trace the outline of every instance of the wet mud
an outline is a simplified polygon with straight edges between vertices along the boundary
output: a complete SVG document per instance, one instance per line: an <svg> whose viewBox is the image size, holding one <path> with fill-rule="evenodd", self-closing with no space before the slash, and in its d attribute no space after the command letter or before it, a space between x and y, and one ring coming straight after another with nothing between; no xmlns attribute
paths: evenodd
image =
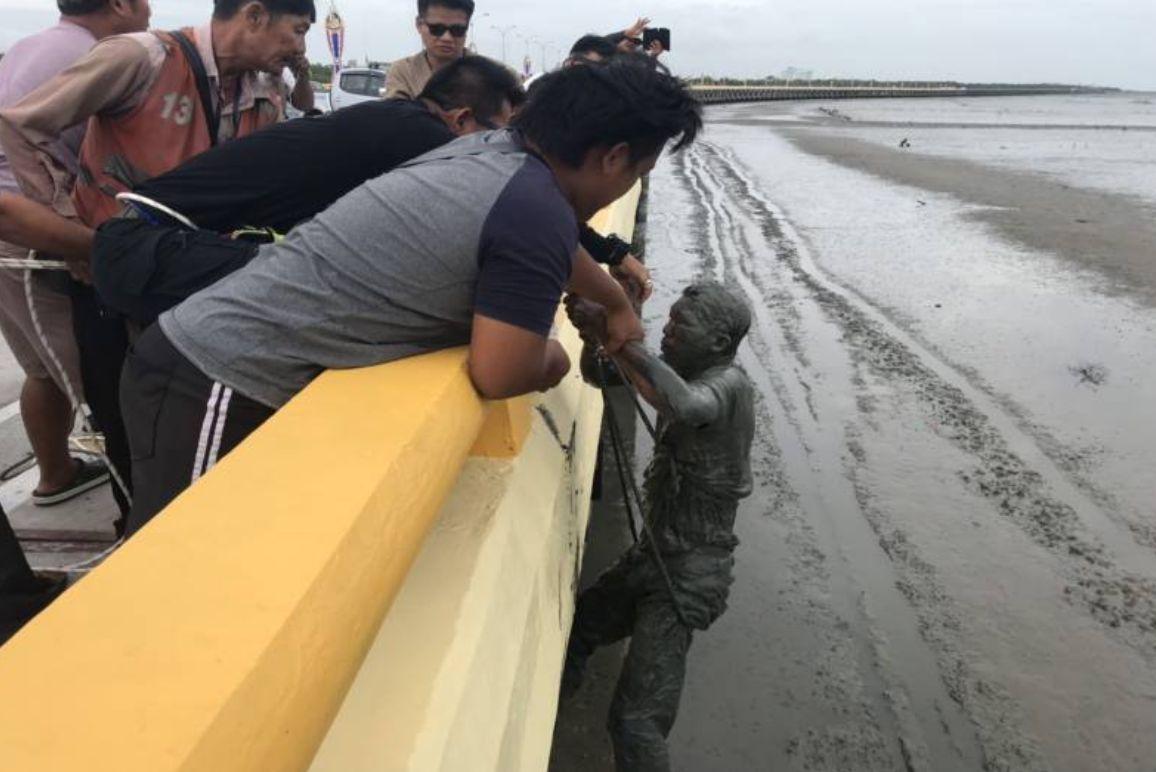
<svg viewBox="0 0 1156 772"><path fill-rule="evenodd" d="M693 643L682 713L671 737L672 757L680 770L1139 770L1156 768L1156 546L1150 524L1114 512L1110 492L1096 488L1075 450L1064 449L1013 395L985 389L982 373L954 363L950 353L926 344L904 316L831 278L808 243L764 192L759 175L729 146L708 141L662 162L652 178L647 253L661 290L645 310L649 330L659 329L679 286L703 277L722 281L749 298L757 320L739 359L759 390L754 494L740 510L737 578L728 613ZM1096 362L1075 361L1069 374L1081 388L1100 389L1114 374ZM592 703L612 686L610 666L601 683L588 684L580 699ZM573 769L557 757L552 769Z"/></svg>

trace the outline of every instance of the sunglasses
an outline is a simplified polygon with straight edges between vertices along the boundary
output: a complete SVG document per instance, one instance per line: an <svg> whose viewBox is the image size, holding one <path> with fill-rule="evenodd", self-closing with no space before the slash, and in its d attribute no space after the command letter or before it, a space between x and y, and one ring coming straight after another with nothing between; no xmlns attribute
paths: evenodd
<svg viewBox="0 0 1156 772"><path fill-rule="evenodd" d="M431 24L423 20L423 23L431 35L436 38L440 38L448 32L455 38L461 38L465 37L468 31L468 25Z"/></svg>

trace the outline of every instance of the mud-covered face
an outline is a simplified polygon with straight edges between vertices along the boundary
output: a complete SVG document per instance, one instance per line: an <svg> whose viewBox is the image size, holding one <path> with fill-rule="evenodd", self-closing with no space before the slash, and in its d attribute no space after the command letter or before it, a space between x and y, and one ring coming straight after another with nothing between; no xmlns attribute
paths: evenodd
<svg viewBox="0 0 1156 772"><path fill-rule="evenodd" d="M695 299L683 296L672 306L669 319L664 328L661 349L664 360L679 372L695 371L709 365L720 353L726 342L725 335L721 335L708 325Z"/></svg>

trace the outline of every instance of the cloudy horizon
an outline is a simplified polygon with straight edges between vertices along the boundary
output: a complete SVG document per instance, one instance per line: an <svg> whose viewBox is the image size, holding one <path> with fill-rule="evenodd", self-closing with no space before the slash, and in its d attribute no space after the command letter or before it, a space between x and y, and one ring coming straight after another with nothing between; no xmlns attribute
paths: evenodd
<svg viewBox="0 0 1156 772"><path fill-rule="evenodd" d="M515 26L506 35L506 61L519 68L524 56L553 63L579 34L620 30L641 13L672 30L673 51L665 58L670 67L683 76L756 77L779 74L790 68L812 71L816 77L1023 82L1058 82L1156 91L1156 48L1148 39L1156 24L1156 2L1133 0L1098 0L1094 5L1080 0L923 0L917 3L874 0L852 4L830 0L783 0L775 5L747 0L708 3L668 0L628 6L597 0L544 10L544 4L517 0L480 0L472 33L478 52L501 59L503 38L497 28ZM345 59L391 61L418 49L413 0L336 0L347 27ZM0 0L5 23L0 31L0 52L22 37L55 22L55 4L41 0ZM209 0L153 0L153 27L170 28L201 23L209 16ZM320 23L309 33L308 54L312 61L326 63L329 57ZM328 0L318 4L319 18L329 10Z"/></svg>

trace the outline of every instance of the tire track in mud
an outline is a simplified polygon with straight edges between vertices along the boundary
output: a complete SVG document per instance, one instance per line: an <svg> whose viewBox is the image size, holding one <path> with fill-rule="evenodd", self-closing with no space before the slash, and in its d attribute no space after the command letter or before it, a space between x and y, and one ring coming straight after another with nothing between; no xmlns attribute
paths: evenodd
<svg viewBox="0 0 1156 772"><path fill-rule="evenodd" d="M811 455L804 420L819 421L811 382L823 380L832 352L819 352L819 372L814 369L813 345L804 328L814 328L816 312L840 331L839 347L852 366L845 375L861 414L869 414L873 397L864 381L869 378L905 385L915 395L934 432L968 455L972 467L957 472L966 486L1024 532L1034 543L1060 558L1069 581L1064 590L1070 602L1152 661L1156 636L1156 586L1151 577L1127 568L1143 562L1143 551L1111 518L1090 509L1076 481L1058 479L1067 469L1021 430L1016 415L1000 415L998 402L976 398L975 389L935 355L900 333L854 292L834 285L813 266L773 206L763 199L739 163L724 150L705 142L673 161L675 176L696 202L691 229L698 238L703 272L745 293L763 317L752 333L745 365L765 393L761 428L787 425L803 441L798 449L778 448L779 460L789 467L791 452ZM959 647L959 615L930 565L873 501L870 490L854 473L866 460L853 422L844 428L841 448L825 447L826 459L845 472L857 506L886 558L894 583L918 618L918 632L937 660L937 675L950 698L974 726L982 752L982 767L990 769L1043 769L1037 744L1023 732L1014 701L997 685L980 677ZM903 695L874 684L874 701L887 705L893 719L876 723L875 729L903 731ZM926 765L925 748L900 748L908 768L944 768ZM873 638L871 666L885 671L895 666L885 661L887 642ZM798 475L780 472L774 484L801 487ZM755 256L773 257L760 265ZM804 768L826 768L820 762ZM936 761L946 753L941 746Z"/></svg>
<svg viewBox="0 0 1156 772"><path fill-rule="evenodd" d="M777 425L779 437L774 489L789 486L796 504L793 515L777 512L802 531L798 538L826 559L829 613L845 636L846 657L823 663L815 675L836 684L846 700L860 707L846 724L810 730L792 740L791 755L804 769L903 768L918 770L978 769L985 756L971 721L948 692L939 673L937 658L920 637L918 620L897 588L898 581L866 520L860 517L854 489L844 471L846 444L841 425L823 421L824 403L853 376L838 335L798 285L782 276L763 276L757 257L767 252L748 215L736 202L718 195L724 187L705 154L695 152L676 165L676 175L691 191L695 202L710 202L695 212L692 230L697 235L703 272L749 296L757 318L741 361L765 397L760 402L760 435L770 437ZM813 367L810 354L827 363L827 374ZM902 664L890 660L891 651L902 652Z"/></svg>
<svg viewBox="0 0 1156 772"><path fill-rule="evenodd" d="M996 422L998 406L981 409L975 397L928 366L935 356L895 337L848 295L833 288L830 281L805 267L797 245L785 237L781 221L733 161L711 145L704 145L700 151L721 173L731 201L746 206L761 220L762 232L797 281L807 287L814 299L843 332L845 345L857 362L882 378L913 385L937 433L976 459L974 469L960 472L960 478L974 492L989 500L1000 513L1017 524L1034 542L1064 559L1072 580L1065 593L1088 609L1092 616L1150 658L1156 654L1156 582L1152 577L1120 567L1121 558L1137 568L1150 563L1150 554L1097 507L1085 500L1077 485L1063 478L1061 469L1041 469L1016 453L1030 443L1042 461L1051 461L1035 444L1034 438L1019 433L1014 418ZM1014 450L1010 439L1020 440Z"/></svg>

